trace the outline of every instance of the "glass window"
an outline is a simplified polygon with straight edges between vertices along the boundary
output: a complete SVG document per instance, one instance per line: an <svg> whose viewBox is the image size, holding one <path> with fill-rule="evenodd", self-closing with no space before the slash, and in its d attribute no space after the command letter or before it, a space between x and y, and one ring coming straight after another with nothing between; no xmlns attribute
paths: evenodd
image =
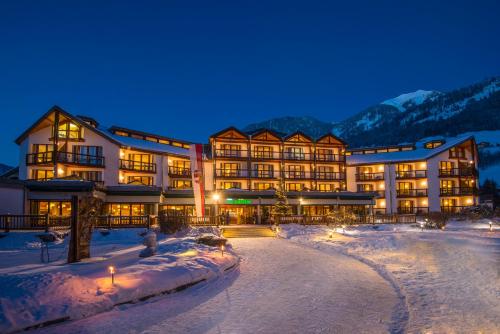
<svg viewBox="0 0 500 334"><path fill-rule="evenodd" d="M152 186L154 182L152 176L128 176L128 184L137 184L141 185Z"/></svg>
<svg viewBox="0 0 500 334"><path fill-rule="evenodd" d="M76 124L72 122L66 121L61 123L60 122L58 129L58 137L64 139L80 139L82 138L81 133L81 127Z"/></svg>

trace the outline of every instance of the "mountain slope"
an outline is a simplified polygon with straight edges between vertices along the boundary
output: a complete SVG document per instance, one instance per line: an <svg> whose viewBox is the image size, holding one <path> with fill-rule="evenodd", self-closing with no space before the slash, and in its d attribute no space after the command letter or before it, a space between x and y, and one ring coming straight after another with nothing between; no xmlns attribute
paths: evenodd
<svg viewBox="0 0 500 334"><path fill-rule="evenodd" d="M313 117L305 116L303 117L286 117L276 118L261 122L248 125L242 130L247 131L252 131L263 128L267 128L285 134L289 134L297 131L301 131L314 138L332 132L334 125L333 123L329 123L318 120Z"/></svg>

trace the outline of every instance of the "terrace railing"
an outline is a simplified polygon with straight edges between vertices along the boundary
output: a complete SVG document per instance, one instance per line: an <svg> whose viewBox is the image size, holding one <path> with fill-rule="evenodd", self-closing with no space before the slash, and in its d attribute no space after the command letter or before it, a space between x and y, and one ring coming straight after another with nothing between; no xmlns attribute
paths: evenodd
<svg viewBox="0 0 500 334"><path fill-rule="evenodd" d="M135 171L152 173L156 173L156 163L151 163L132 160L120 159L119 168L123 170Z"/></svg>
<svg viewBox="0 0 500 334"><path fill-rule="evenodd" d="M426 178L427 176L427 171L425 170L413 170L411 171L396 171L396 179L407 179L422 178Z"/></svg>
<svg viewBox="0 0 500 334"><path fill-rule="evenodd" d="M380 172L376 173L357 173L356 176L356 181L373 181L384 180L384 174L383 172Z"/></svg>
<svg viewBox="0 0 500 334"><path fill-rule="evenodd" d="M397 197L426 197L428 194L428 190L426 189L397 189Z"/></svg>
<svg viewBox="0 0 500 334"><path fill-rule="evenodd" d="M442 177L470 177L475 176L477 175L477 171L475 168L471 167L466 167L468 168L457 168L443 169L439 169L439 176Z"/></svg>

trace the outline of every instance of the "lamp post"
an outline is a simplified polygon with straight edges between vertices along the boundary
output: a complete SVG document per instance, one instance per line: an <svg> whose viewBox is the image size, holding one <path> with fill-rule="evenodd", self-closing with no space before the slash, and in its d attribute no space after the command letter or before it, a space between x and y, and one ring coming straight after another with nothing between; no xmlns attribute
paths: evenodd
<svg viewBox="0 0 500 334"><path fill-rule="evenodd" d="M224 252L225 246L223 245L220 246L221 252L221 256L224 257Z"/></svg>
<svg viewBox="0 0 500 334"><path fill-rule="evenodd" d="M213 193L212 198L214 202L215 210L214 216L215 216L217 226L219 225L218 212L218 206L220 198L220 195L216 192L217 193Z"/></svg>
<svg viewBox="0 0 500 334"><path fill-rule="evenodd" d="M493 230L492 225L492 221L489 221L489 229L491 233Z"/></svg>

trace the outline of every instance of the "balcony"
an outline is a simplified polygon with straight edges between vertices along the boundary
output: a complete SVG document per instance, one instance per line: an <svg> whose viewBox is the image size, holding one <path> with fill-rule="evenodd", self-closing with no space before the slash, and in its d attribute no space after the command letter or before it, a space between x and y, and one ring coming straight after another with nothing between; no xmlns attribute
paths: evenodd
<svg viewBox="0 0 500 334"><path fill-rule="evenodd" d="M477 171L475 168L471 167L466 167L468 168L459 168L443 169L439 169L439 177L472 177L477 176Z"/></svg>
<svg viewBox="0 0 500 334"><path fill-rule="evenodd" d="M315 173L317 181L318 180L344 180L345 178L345 173L335 172L322 172L316 171Z"/></svg>
<svg viewBox="0 0 500 334"><path fill-rule="evenodd" d="M303 180L312 179L313 177L313 173L304 171L285 171L284 173L284 177L285 179L298 180Z"/></svg>
<svg viewBox="0 0 500 334"><path fill-rule="evenodd" d="M312 153L294 152L286 152L286 151L282 153L283 160L294 161L312 161L314 160L314 156Z"/></svg>
<svg viewBox="0 0 500 334"><path fill-rule="evenodd" d="M415 170L411 171L397 171L396 174L396 179L409 179L422 178L426 178L427 176L427 171L425 170Z"/></svg>
<svg viewBox="0 0 500 334"><path fill-rule="evenodd" d="M446 188L440 188L440 196L459 196L476 195L478 192L477 188L471 187L450 187Z"/></svg>
<svg viewBox="0 0 500 334"><path fill-rule="evenodd" d="M269 151L252 151L251 155L253 159L260 160L280 160L281 158L281 156L279 152Z"/></svg>
<svg viewBox="0 0 500 334"><path fill-rule="evenodd" d="M398 214L426 214L429 212L429 208L427 207L398 207L397 210Z"/></svg>
<svg viewBox="0 0 500 334"><path fill-rule="evenodd" d="M375 181L384 180L384 173L382 172L378 173L357 173L356 176L356 181Z"/></svg>
<svg viewBox="0 0 500 334"><path fill-rule="evenodd" d="M105 158L101 156L90 155L67 152L58 152L56 153L51 151L49 152L26 154L26 165L42 165L53 164L57 161L58 163L78 165L80 166L103 167L105 166ZM55 156L57 159L55 160Z"/></svg>
<svg viewBox="0 0 500 334"><path fill-rule="evenodd" d="M182 177L187 178L191 177L191 169L189 168L181 167L169 166L168 169L168 175L172 177Z"/></svg>
<svg viewBox="0 0 500 334"><path fill-rule="evenodd" d="M319 154L317 153L315 157L317 162L345 162L345 155L335 154Z"/></svg>
<svg viewBox="0 0 500 334"><path fill-rule="evenodd" d="M216 169L216 177L223 178L246 178L250 175L249 174L247 170L235 169Z"/></svg>
<svg viewBox="0 0 500 334"><path fill-rule="evenodd" d="M248 156L248 151L246 150L232 149L215 149L215 157L217 158L221 158L242 159L246 159Z"/></svg>
<svg viewBox="0 0 500 334"><path fill-rule="evenodd" d="M397 197L427 197L428 195L428 190L426 189L397 189Z"/></svg>
<svg viewBox="0 0 500 334"><path fill-rule="evenodd" d="M152 173L156 173L156 163L150 163L132 160L120 159L119 162L119 168L123 170L141 172Z"/></svg>
<svg viewBox="0 0 500 334"><path fill-rule="evenodd" d="M251 177L254 178L258 178L269 179L276 178L274 171L270 170L252 170L251 173ZM278 174L277 172L276 174Z"/></svg>

